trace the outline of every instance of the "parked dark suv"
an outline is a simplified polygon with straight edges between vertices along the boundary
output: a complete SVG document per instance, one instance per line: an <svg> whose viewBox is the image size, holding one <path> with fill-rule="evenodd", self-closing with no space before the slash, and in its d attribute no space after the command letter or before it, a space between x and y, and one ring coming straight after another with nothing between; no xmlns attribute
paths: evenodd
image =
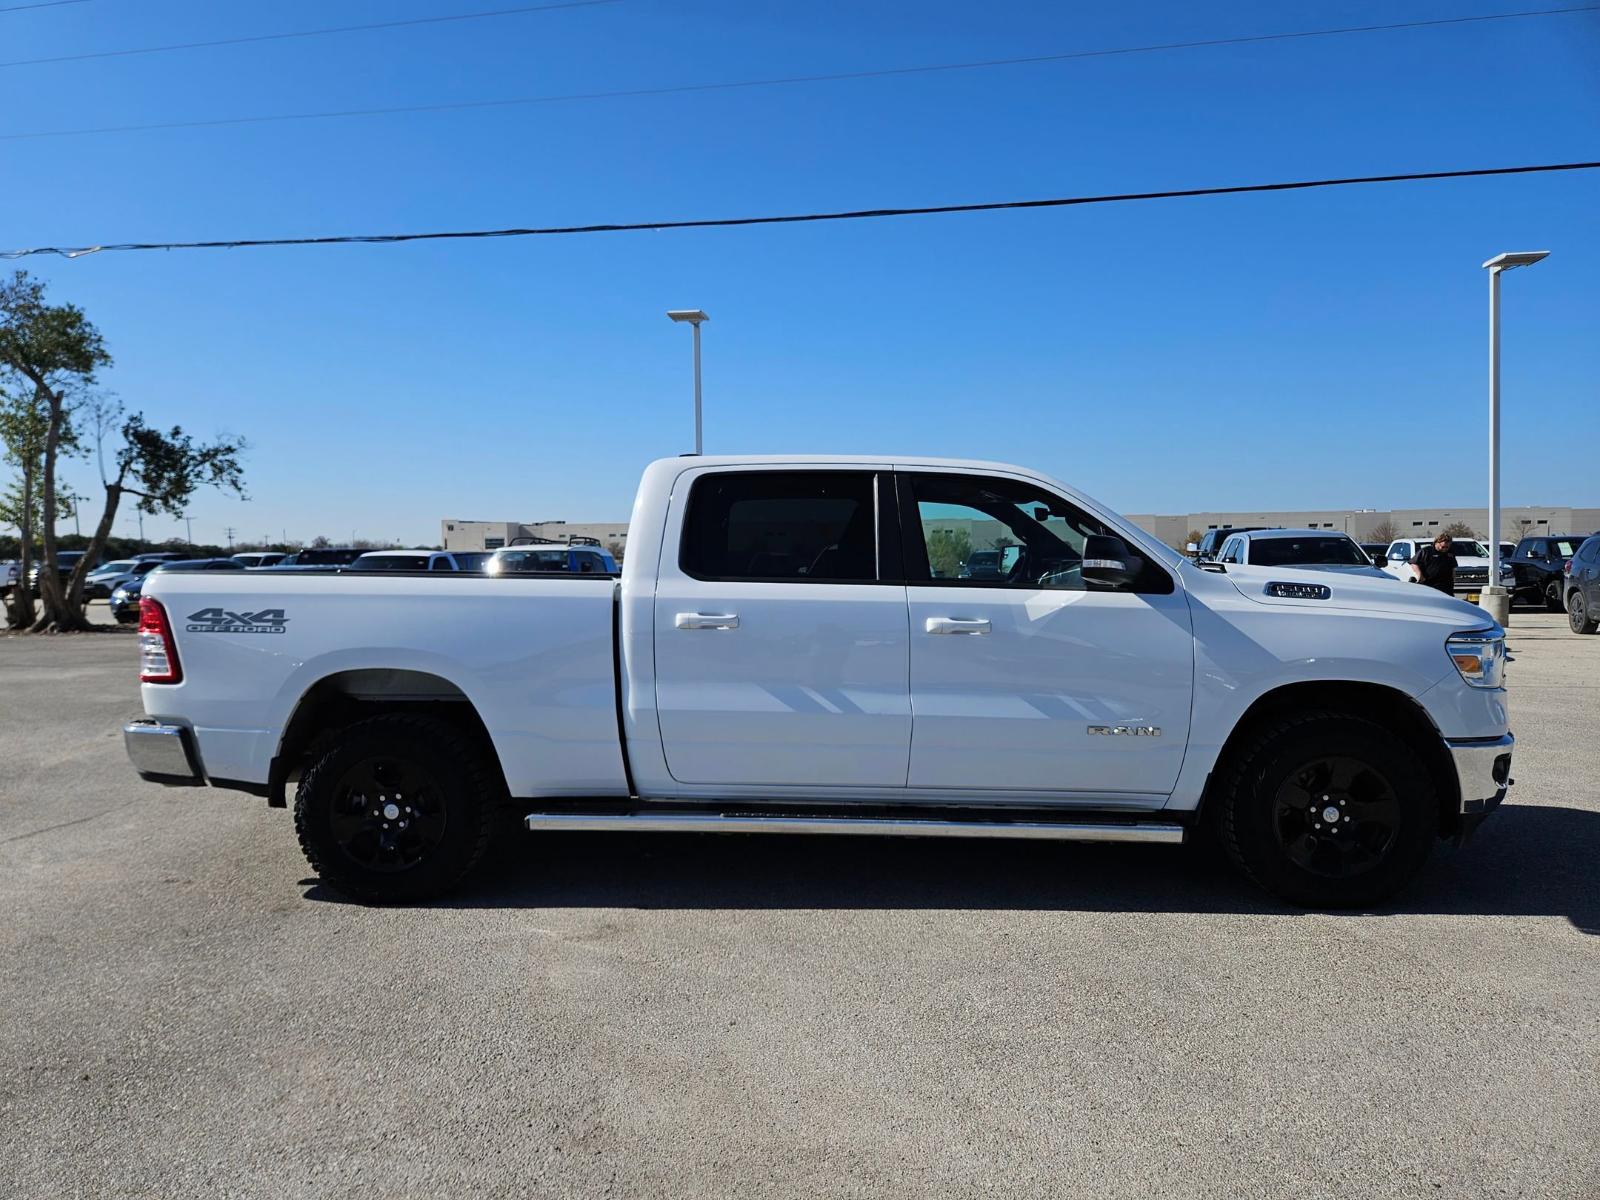
<svg viewBox="0 0 1600 1200"><path fill-rule="evenodd" d="M1543 534L1521 538L1510 559L1514 574L1512 602L1543 603L1550 612L1564 611L1563 593L1567 564L1585 540L1585 535Z"/></svg>
<svg viewBox="0 0 1600 1200"><path fill-rule="evenodd" d="M58 574L61 585L64 589L78 561L83 558L86 552L81 550L58 550L56 555ZM39 574L43 566L41 559L36 559L30 570L28 581L31 593L36 597L40 595Z"/></svg>
<svg viewBox="0 0 1600 1200"><path fill-rule="evenodd" d="M324 567L347 566L368 551L351 547L323 547L304 549L289 555L275 565L281 567Z"/></svg>
<svg viewBox="0 0 1600 1200"><path fill-rule="evenodd" d="M1243 525L1208 529L1198 544L1190 543L1190 553L1194 554L1197 561L1207 562L1216 560L1222 544L1229 536L1236 533L1253 532L1267 527Z"/></svg>
<svg viewBox="0 0 1600 1200"><path fill-rule="evenodd" d="M1580 634L1594 634L1600 626L1600 533L1583 540L1575 554L1567 560L1563 585L1563 599L1572 632Z"/></svg>

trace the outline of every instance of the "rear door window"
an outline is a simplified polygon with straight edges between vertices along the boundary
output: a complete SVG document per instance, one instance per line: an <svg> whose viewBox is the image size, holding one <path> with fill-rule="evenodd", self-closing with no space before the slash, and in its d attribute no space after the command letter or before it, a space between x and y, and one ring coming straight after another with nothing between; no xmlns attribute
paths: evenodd
<svg viewBox="0 0 1600 1200"><path fill-rule="evenodd" d="M681 569L694 578L711 581L857 582L877 580L877 515L873 472L773 471L708 474L695 481L690 494L680 555Z"/></svg>

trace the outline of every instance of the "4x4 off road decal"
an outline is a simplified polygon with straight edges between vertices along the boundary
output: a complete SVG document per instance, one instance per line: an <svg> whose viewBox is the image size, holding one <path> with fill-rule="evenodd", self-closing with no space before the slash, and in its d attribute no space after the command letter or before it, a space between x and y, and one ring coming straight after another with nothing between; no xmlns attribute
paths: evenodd
<svg viewBox="0 0 1600 1200"><path fill-rule="evenodd" d="M211 633L253 633L280 634L286 632L287 619L283 609L267 609L254 612L238 612L216 608L207 608L188 615L186 628L188 632Z"/></svg>

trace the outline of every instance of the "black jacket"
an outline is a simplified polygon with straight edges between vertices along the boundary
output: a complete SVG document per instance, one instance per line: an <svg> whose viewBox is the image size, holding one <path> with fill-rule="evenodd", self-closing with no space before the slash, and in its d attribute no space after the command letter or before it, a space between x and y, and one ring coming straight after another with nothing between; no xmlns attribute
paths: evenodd
<svg viewBox="0 0 1600 1200"><path fill-rule="evenodd" d="M1423 584L1433 587L1447 594L1452 594L1454 590L1454 576L1457 565L1457 557L1449 551L1441 552L1430 544L1419 549L1411 562L1421 570Z"/></svg>

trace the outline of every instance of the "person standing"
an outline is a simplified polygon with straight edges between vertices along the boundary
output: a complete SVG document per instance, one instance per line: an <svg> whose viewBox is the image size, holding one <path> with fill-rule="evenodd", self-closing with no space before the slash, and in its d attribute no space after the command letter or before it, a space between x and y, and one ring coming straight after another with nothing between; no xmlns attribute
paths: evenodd
<svg viewBox="0 0 1600 1200"><path fill-rule="evenodd" d="M1436 588L1447 595L1453 595L1457 559L1453 551L1452 538L1442 532L1435 539L1432 545L1421 547L1411 561L1413 576L1412 581Z"/></svg>

